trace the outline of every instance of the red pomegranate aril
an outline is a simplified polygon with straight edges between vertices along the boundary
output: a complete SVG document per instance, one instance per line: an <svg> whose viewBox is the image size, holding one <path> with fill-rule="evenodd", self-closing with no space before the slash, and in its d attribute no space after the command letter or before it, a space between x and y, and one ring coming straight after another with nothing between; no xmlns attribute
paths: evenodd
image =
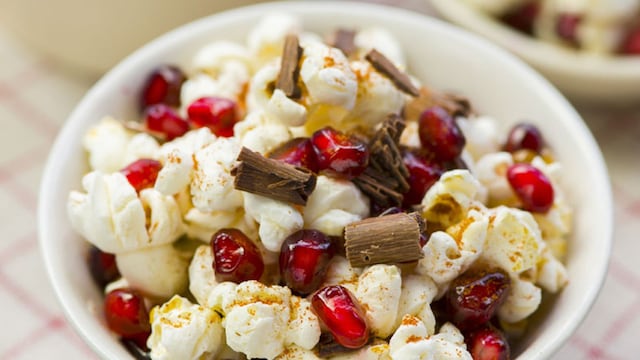
<svg viewBox="0 0 640 360"><path fill-rule="evenodd" d="M510 166L507 170L507 178L512 188L523 205L523 208L531 212L544 213L548 211L552 206L554 201L554 192L553 187L550 181L544 173L532 165L524 163L517 163Z"/></svg>
<svg viewBox="0 0 640 360"><path fill-rule="evenodd" d="M635 27L627 32L626 36L625 36L621 46L620 51L622 54L631 55L640 55L640 27Z"/></svg>
<svg viewBox="0 0 640 360"><path fill-rule="evenodd" d="M226 98L216 97L204 97L196 100L188 106L187 111L188 115L188 119L192 126L196 128L208 127L216 136L225 137L230 137L234 135L234 124L238 121L237 104L232 100Z"/></svg>
<svg viewBox="0 0 640 360"><path fill-rule="evenodd" d="M91 276L96 284L102 288L107 285L107 284L116 280L121 276L117 267L114 254L104 252L94 246L89 249L88 262Z"/></svg>
<svg viewBox="0 0 640 360"><path fill-rule="evenodd" d="M183 72L178 67L170 65L161 65L150 73L141 92L141 109L144 110L149 106L155 104L162 103L167 105L176 107L180 105L180 93L181 87L186 78Z"/></svg>
<svg viewBox="0 0 640 360"><path fill-rule="evenodd" d="M319 172L318 168L316 156L313 146L309 138L294 138L281 145L270 153L269 157L273 159L279 160L292 165L306 168L314 172Z"/></svg>
<svg viewBox="0 0 640 360"><path fill-rule="evenodd" d="M157 178L158 174L162 167L162 164L156 160L150 159L139 159L129 165L120 171L126 176L126 177L129 182L135 189L138 192L142 191L143 189L153 187Z"/></svg>
<svg viewBox="0 0 640 360"><path fill-rule="evenodd" d="M465 336L467 347L472 356L473 360L510 360L510 346L504 334L492 325L489 324L485 326L473 331Z"/></svg>
<svg viewBox="0 0 640 360"><path fill-rule="evenodd" d="M323 288L319 290L312 296L311 303L313 311L318 317L322 324L330 331L337 343L345 347L353 349L359 348L363 346L368 342L370 329L363 310L353 294L343 286L337 285L331 285Z"/></svg>
<svg viewBox="0 0 640 360"><path fill-rule="evenodd" d="M311 138L312 145L316 154L318 169L327 171L341 175L347 178L353 178L358 176L366 169L369 159L369 153L368 146L362 141L352 136L345 134L330 127L326 127L315 132Z"/></svg>
<svg viewBox="0 0 640 360"><path fill-rule="evenodd" d="M279 259L280 273L285 284L294 292L301 295L307 295L315 291L324 280L329 263L333 257L335 252L332 241L324 234L317 230L300 230L292 234L285 239L282 245Z"/></svg>
<svg viewBox="0 0 640 360"><path fill-rule="evenodd" d="M165 104L155 104L150 106L145 110L144 119L146 127L148 130L159 133L165 136L166 140L170 141L185 134L190 128L189 124L186 120L179 116L177 112L171 107Z"/></svg>
<svg viewBox="0 0 640 360"><path fill-rule="evenodd" d="M133 290L124 288L111 291L105 296L104 303L104 312L107 325L111 330L124 338L134 340L138 343L142 338L146 338L150 332L149 315L142 296Z"/></svg>
<svg viewBox="0 0 640 360"><path fill-rule="evenodd" d="M445 110L438 106L434 106L425 110L421 115L419 121L419 136L423 148L432 153L435 159L445 162L454 160L461 154L466 142L464 135L451 115Z"/></svg>
<svg viewBox="0 0 640 360"><path fill-rule="evenodd" d="M529 35L533 34L534 23L539 13L540 5L536 0L531 2L528 2L522 5L510 12L502 16L501 20L510 27Z"/></svg>
<svg viewBox="0 0 640 360"><path fill-rule="evenodd" d="M577 46L579 43L577 35L577 29L582 19L580 15L576 14L567 13L563 13L558 15L556 19L556 26L555 28L557 36L562 39L573 45Z"/></svg>
<svg viewBox="0 0 640 360"><path fill-rule="evenodd" d="M415 151L407 150L403 154L403 161L409 172L408 182L410 186L409 191L403 195L403 207L408 208L421 202L428 189L439 179L443 172L442 168L438 163Z"/></svg>
<svg viewBox="0 0 640 360"><path fill-rule="evenodd" d="M256 245L241 231L237 229L222 229L213 235L211 243L214 259L213 266L216 278L219 282L226 281L231 281L237 283L250 280L259 280L264 270L264 264L262 256Z"/></svg>
<svg viewBox="0 0 640 360"><path fill-rule="evenodd" d="M462 331L471 330L479 327L488 322L493 316L499 307L505 300L508 294L510 287L510 280L509 276L500 270L492 271L467 272L454 280L445 296L446 312L451 321Z"/></svg>
<svg viewBox="0 0 640 360"><path fill-rule="evenodd" d="M504 148L504 150L512 153L524 149L530 150L539 154L542 150L544 146L544 140L542 135L538 128L534 125L529 123L519 123L512 127L508 135Z"/></svg>

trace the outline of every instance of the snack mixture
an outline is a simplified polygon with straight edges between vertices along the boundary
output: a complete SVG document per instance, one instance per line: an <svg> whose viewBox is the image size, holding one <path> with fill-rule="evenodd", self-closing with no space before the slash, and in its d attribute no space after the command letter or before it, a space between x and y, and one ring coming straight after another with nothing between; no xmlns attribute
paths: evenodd
<svg viewBox="0 0 640 360"><path fill-rule="evenodd" d="M640 0L462 0L470 5L498 18L506 24L517 30L549 42L598 54L640 55Z"/></svg>
<svg viewBox="0 0 640 360"><path fill-rule="evenodd" d="M91 171L82 178L82 190L69 193L67 210L74 229L92 244L89 259L91 274L105 292L104 315L107 325L137 358L166 359L509 359L511 342L524 332L528 317L538 309L545 292L556 293L567 283L567 273L561 262L571 228L571 211L558 184L561 170L534 124L521 123L500 135L496 120L476 113L466 98L434 91L409 76L402 48L389 32L381 28L339 29L326 37L304 31L298 19L283 13L266 16L249 34L246 44L218 41L201 48L187 67L159 65L141 86L141 120L104 118L83 137Z"/></svg>

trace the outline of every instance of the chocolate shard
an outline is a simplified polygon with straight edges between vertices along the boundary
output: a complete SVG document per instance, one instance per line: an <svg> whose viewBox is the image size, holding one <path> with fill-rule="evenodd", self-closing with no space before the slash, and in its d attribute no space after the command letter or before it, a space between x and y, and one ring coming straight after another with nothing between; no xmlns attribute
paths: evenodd
<svg viewBox="0 0 640 360"><path fill-rule="evenodd" d="M346 256L352 267L362 267L377 264L392 264L410 262L420 260L423 256L419 243L420 234L424 229L424 223L419 213L399 213L390 215L369 218L347 225L344 230Z"/></svg>
<svg viewBox="0 0 640 360"><path fill-rule="evenodd" d="M355 43L355 38L356 32L350 29L338 28L334 33L332 38L329 42L330 45L339 49L348 57L352 55L357 51L357 47Z"/></svg>
<svg viewBox="0 0 640 360"><path fill-rule="evenodd" d="M403 198L403 194L409 190L409 185L408 181L409 173L403 161L399 143L400 136L405 127L405 122L398 114L390 114L380 128L373 136L369 144L370 154L369 165L363 174L353 180L358 187L378 204L382 206L397 206L401 204Z"/></svg>
<svg viewBox="0 0 640 360"><path fill-rule="evenodd" d="M284 46L283 53L281 59L281 66L276 83L276 88L282 90L289 98L299 98L301 94L301 91L298 85L299 69L299 64L302 53L302 48L300 47L298 37L291 34L286 36Z"/></svg>
<svg viewBox="0 0 640 360"><path fill-rule="evenodd" d="M267 158L258 153L243 147L237 159L240 163L233 168L231 173L234 177L234 187L239 190L267 197L271 199L299 205L306 205L309 196L315 188L317 176L307 169L293 166L277 160Z"/></svg>
<svg viewBox="0 0 640 360"><path fill-rule="evenodd" d="M400 70L386 57L375 49L373 49L366 54L365 59L369 61L375 69L389 78L397 88L406 93L415 97L419 96L419 89L413 85L408 75Z"/></svg>
<svg viewBox="0 0 640 360"><path fill-rule="evenodd" d="M420 95L405 105L403 112L404 118L408 120L417 120L425 109L435 106L440 106L454 117L461 116L468 117L474 113L473 109L469 100L466 98L456 94L450 93L442 93L434 91L423 86L420 90Z"/></svg>

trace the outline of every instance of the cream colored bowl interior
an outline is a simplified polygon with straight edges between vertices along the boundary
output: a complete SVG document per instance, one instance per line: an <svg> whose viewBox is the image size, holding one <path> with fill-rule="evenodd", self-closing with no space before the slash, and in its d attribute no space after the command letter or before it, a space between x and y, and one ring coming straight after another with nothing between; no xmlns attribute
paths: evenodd
<svg viewBox="0 0 640 360"><path fill-rule="evenodd" d="M612 207L609 181L601 154L593 138L579 116L561 95L541 77L517 59L483 40L439 21L398 9L357 3L309 2L288 2L253 6L208 17L178 29L154 41L136 52L112 70L93 87L76 108L60 133L51 151L42 182L39 210L39 236L47 270L60 301L69 320L86 341L104 358L113 359L127 358L128 354L104 327L101 312L101 293L92 282L85 264L86 243L71 230L66 214L66 198L70 190L80 188L80 180L87 167L80 139L87 129L104 115L127 119L136 118L136 94L146 74L158 64L166 62L187 64L196 49L209 42L222 39L243 41L248 31L264 13L271 11L286 11L300 16L307 29L326 33L339 26L360 27L375 25L385 27L394 33L406 51L410 71L426 84L442 90L455 90L468 96L481 112L495 116L506 127L518 120L527 119L539 125L564 167L563 185L575 210L575 231L572 237L567 262L571 282L550 306L540 313L539 320L515 350L519 360L548 358L570 336L590 308L602 284L609 255L612 230Z"/></svg>

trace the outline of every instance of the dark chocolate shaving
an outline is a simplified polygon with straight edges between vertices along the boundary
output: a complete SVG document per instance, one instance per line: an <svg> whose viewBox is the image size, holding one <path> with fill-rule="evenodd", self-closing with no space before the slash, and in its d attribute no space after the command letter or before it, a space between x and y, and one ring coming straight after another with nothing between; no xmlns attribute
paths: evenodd
<svg viewBox="0 0 640 360"><path fill-rule="evenodd" d="M333 35L333 37L330 42L330 45L339 49L345 54L345 56L349 57L357 51L357 48L355 44L355 36L356 32L354 30L339 28Z"/></svg>
<svg viewBox="0 0 640 360"><path fill-rule="evenodd" d="M377 204L383 206L397 206L401 204L403 196L402 194L409 190L409 185L408 181L409 173L403 161L399 143L400 136L405 127L405 123L403 119L396 114L390 114L381 127L374 135L369 144L370 154L369 165L365 172L355 179L354 183Z"/></svg>
<svg viewBox="0 0 640 360"><path fill-rule="evenodd" d="M369 61L375 69L389 78L397 88L406 93L415 97L419 96L419 89L413 85L408 75L400 70L386 57L375 49L373 49L366 54L365 59Z"/></svg>
<svg viewBox="0 0 640 360"><path fill-rule="evenodd" d="M298 37L295 35L287 35L284 46L283 53L281 59L281 68L276 83L276 88L282 90L289 98L299 98L301 94L301 91L298 85L299 69L299 61L302 54L302 49L299 45Z"/></svg>
<svg viewBox="0 0 640 360"><path fill-rule="evenodd" d="M307 169L290 165L281 161L266 158L259 153L255 152L243 147L237 159L240 163L232 169L231 174L235 177L234 182L234 187L239 190L263 196L272 199L289 203L301 205L305 205L316 184L316 175Z"/></svg>

